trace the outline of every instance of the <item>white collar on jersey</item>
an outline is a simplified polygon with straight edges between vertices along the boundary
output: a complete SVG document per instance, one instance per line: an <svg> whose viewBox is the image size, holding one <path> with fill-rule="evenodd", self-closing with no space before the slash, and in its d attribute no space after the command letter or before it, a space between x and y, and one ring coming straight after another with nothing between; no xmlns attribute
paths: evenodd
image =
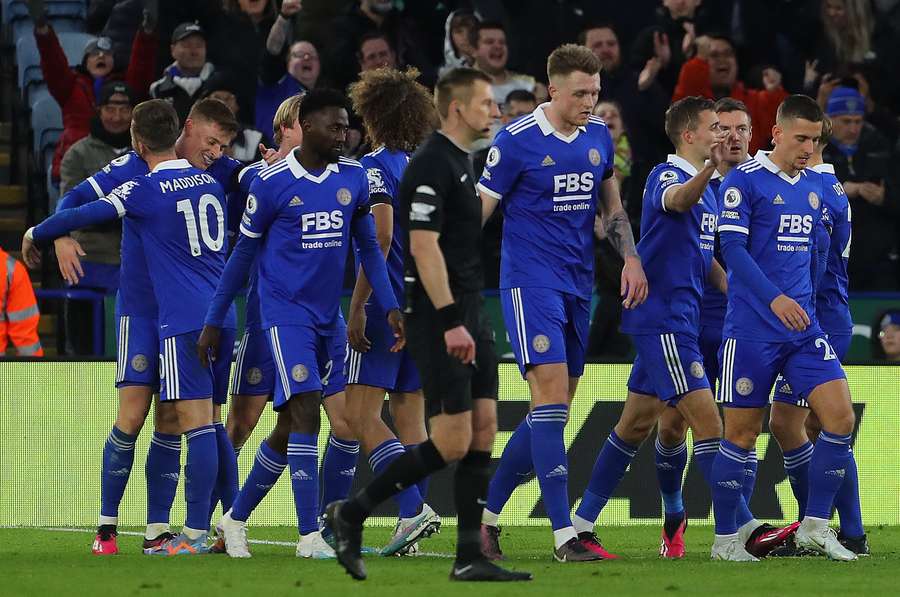
<svg viewBox="0 0 900 597"><path fill-rule="evenodd" d="M168 160L158 163L152 172L157 172L162 170L190 168L191 166L190 162L185 159L177 159L173 160Z"/></svg>
<svg viewBox="0 0 900 597"><path fill-rule="evenodd" d="M543 109L551 104L547 102L538 106L533 113L534 118L544 136L553 135L566 143L570 143L576 139L579 133L587 130L585 126L579 126L570 136L565 136L554 128L547 118Z"/></svg>
<svg viewBox="0 0 900 597"><path fill-rule="evenodd" d="M818 173L822 174L822 173L835 175L835 170L833 164L823 163L811 167L812 170Z"/></svg>
<svg viewBox="0 0 900 597"><path fill-rule="evenodd" d="M293 175L297 178L305 178L317 184L322 182L332 173L339 173L339 168L337 163L329 163L324 170L319 176L315 176L308 172L299 162L296 156L296 150L292 150L285 158L287 164Z"/></svg>
<svg viewBox="0 0 900 597"><path fill-rule="evenodd" d="M667 162L683 170L692 177L698 173L697 169L689 162L685 159L675 154L669 154L667 157Z"/></svg>
<svg viewBox="0 0 900 597"><path fill-rule="evenodd" d="M716 180L720 181L724 180L725 175L720 172L719 172L717 168L713 173L711 180Z"/></svg>
<svg viewBox="0 0 900 597"><path fill-rule="evenodd" d="M759 149L753 158L768 170L793 186L801 179L802 171L793 177L789 176L778 167L768 156L770 152L766 152Z"/></svg>

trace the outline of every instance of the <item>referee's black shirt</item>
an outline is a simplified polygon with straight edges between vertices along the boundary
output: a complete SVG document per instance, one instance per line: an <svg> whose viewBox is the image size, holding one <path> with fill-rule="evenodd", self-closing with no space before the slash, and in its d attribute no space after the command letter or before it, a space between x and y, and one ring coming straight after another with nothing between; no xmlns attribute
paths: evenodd
<svg viewBox="0 0 900 597"><path fill-rule="evenodd" d="M481 202L475 187L476 180L469 154L440 132L434 132L413 155L402 177L399 193L409 230L426 230L439 232L439 245L444 257L449 278L450 290L455 297L483 289L483 273L481 260L482 218ZM407 250L406 270L416 279L412 292L414 297L425 293L417 274L414 261Z"/></svg>

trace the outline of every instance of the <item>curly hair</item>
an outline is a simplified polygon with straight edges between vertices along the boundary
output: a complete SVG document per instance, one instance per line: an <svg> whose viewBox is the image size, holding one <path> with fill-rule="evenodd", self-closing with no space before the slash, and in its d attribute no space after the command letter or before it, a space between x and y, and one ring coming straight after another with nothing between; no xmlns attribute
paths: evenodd
<svg viewBox="0 0 900 597"><path fill-rule="evenodd" d="M360 80L350 85L350 96L354 111L362 120L369 140L373 147L384 146L393 151L399 150L411 152L419 145L435 126L437 118L432 96L429 90L415 80L419 72L412 67L403 72L390 68L380 68L361 73Z"/></svg>

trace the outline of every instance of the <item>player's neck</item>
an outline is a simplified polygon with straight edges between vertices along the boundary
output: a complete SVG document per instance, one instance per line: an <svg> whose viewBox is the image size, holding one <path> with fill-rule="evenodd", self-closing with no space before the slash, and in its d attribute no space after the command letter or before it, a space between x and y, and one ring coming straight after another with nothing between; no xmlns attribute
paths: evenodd
<svg viewBox="0 0 900 597"><path fill-rule="evenodd" d="M458 122L456 126L449 126L448 123L443 123L438 132L444 135L460 149L466 153L470 153L473 141L471 133L471 129L462 122Z"/></svg>
<svg viewBox="0 0 900 597"><path fill-rule="evenodd" d="M167 161L177 160L178 158L174 150L168 152L159 154L147 154L142 156L147 164L149 169L152 172L160 164Z"/></svg>
<svg viewBox="0 0 900 597"><path fill-rule="evenodd" d="M320 170L325 168L329 162L327 158L308 149L304 150L303 146L295 150L295 155L298 161L307 171Z"/></svg>
<svg viewBox="0 0 900 597"><path fill-rule="evenodd" d="M550 124L559 133L564 136L568 136L573 134L577 130L577 126L565 121L558 112L552 100L543 107L544 114Z"/></svg>
<svg viewBox="0 0 900 597"><path fill-rule="evenodd" d="M698 172L703 169L706 163L706 158L702 157L703 156L694 155L690 152L686 151L676 151L676 155L680 157L692 165Z"/></svg>
<svg viewBox="0 0 900 597"><path fill-rule="evenodd" d="M814 152L810 157L807 163L807 167L810 168L821 165L825 162L824 161L823 156L821 152Z"/></svg>
<svg viewBox="0 0 900 597"><path fill-rule="evenodd" d="M780 156L777 147L768 156L769 160L783 172L788 176L792 178L798 174L799 170L795 169L790 161L783 159L781 155Z"/></svg>

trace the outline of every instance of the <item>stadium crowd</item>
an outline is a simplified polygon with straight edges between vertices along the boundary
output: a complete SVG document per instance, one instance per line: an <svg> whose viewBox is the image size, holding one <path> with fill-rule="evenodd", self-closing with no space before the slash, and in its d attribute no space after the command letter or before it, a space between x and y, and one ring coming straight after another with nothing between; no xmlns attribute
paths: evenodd
<svg viewBox="0 0 900 597"><path fill-rule="evenodd" d="M286 97L318 87L346 88L362 72L380 67L417 68L420 82L431 88L440 74L455 66L473 66L488 75L503 118L496 127L529 112L547 98L545 58L558 44L575 41L590 48L602 63L602 91L596 112L608 122L616 144L616 171L624 204L637 237L645 177L672 150L662 122L669 103L687 96L732 97L746 103L754 122L750 153L769 146L777 105L791 92L814 96L835 124L824 159L833 165L852 205L853 249L849 263L850 291L900 291L900 80L894 75L900 68L900 0L801 0L769 1L635 0L625 3L608 0L521 1L467 0L432 2L385 0L90 0L86 29L99 37L85 48L82 64L70 69L39 1L31 3L44 78L63 112L64 130L54 156L52 176L63 193L130 147L127 129L133 105L147 98L170 99L183 121L193 102L206 96L223 100L235 113L241 126L229 153L248 164L273 144L272 123L276 108ZM89 255L82 286L113 292L118 284L119 223L79 233ZM599 308L592 327L591 354L616 357L628 354L628 340L616 330L620 314ZM607 241L597 243L596 294L616 296L622 262ZM484 245L486 288L497 288L501 223L497 214L486 226ZM89 316L70 304L67 322L70 351L85 353ZM352 115L346 155L357 158L370 150L359 118ZM487 145L475 157L475 173L482 171Z"/></svg>

